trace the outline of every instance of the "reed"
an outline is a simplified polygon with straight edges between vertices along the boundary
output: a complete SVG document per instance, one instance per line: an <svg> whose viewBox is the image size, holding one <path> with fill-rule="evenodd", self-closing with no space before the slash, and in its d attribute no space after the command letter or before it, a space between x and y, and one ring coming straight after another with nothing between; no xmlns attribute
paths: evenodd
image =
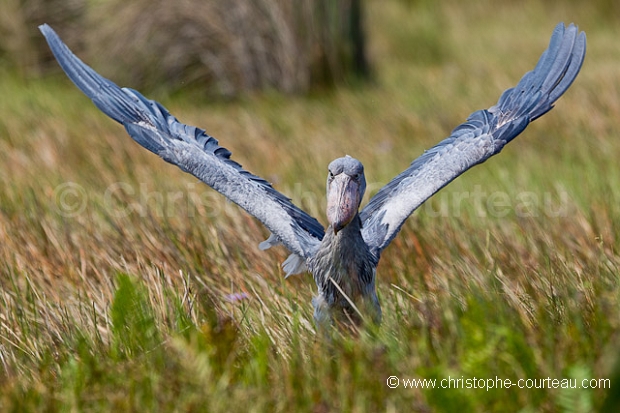
<svg viewBox="0 0 620 413"><path fill-rule="evenodd" d="M541 12L539 2L511 3L490 10L467 2L431 7L394 0L368 3L369 52L375 63L376 83L302 97L269 92L226 103L195 101L191 92L166 98L162 102L183 122L205 127L249 170L268 179L323 221L325 167L333 159L348 153L364 162L371 193L478 108L488 107L527 70L531 70L558 20L576 21L588 34L588 52L583 70L556 108L533 124L500 154L451 183L414 214L383 256L378 272L378 290L384 313L383 326L323 342L315 336L310 301L316 287L307 274L285 280L279 265L287 256L281 248L261 253L256 245L268 235L261 225L189 176L140 148L65 79L55 76L31 80L3 68L0 81L0 123L0 410L5 411L434 411L597 411L618 392L602 388L554 389L470 389L388 388L386 378L440 380L449 378L518 379L609 379L615 387L620 325L619 249L620 213L619 142L616 131L620 110L616 22L586 5L564 3ZM417 23L426 25L426 38L444 44L440 52L418 62L413 51Z"/></svg>

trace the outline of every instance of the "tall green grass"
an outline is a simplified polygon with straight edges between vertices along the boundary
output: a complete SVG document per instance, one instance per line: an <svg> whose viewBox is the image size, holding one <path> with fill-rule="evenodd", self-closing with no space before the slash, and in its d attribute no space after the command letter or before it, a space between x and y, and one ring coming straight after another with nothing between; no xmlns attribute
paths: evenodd
<svg viewBox="0 0 620 413"><path fill-rule="evenodd" d="M620 322L618 232L620 224L617 121L620 116L617 22L584 5L542 6L535 1L490 8L461 4L438 5L389 1L368 3L370 53L378 68L376 85L358 85L304 98L267 94L219 104L178 97L164 102L181 121L205 127L248 169L264 177L323 220L325 165L345 152L364 162L371 192L406 167L411 160L447 134L473 110L489 106L535 64L557 21L576 21L588 34L588 54L581 75L553 111L532 125L499 155L456 180L414 214L383 256L378 271L378 289L384 313L383 325L354 335L337 333L328 343L315 335L310 301L316 287L308 275L284 279L279 264L287 257L284 250L260 252L256 246L268 234L261 225L185 174L143 150L61 76L27 81L6 70L0 77L0 313L0 411L505 411L588 412L603 408L608 389L423 389L387 388L387 377L434 379L605 379L614 384Z"/></svg>

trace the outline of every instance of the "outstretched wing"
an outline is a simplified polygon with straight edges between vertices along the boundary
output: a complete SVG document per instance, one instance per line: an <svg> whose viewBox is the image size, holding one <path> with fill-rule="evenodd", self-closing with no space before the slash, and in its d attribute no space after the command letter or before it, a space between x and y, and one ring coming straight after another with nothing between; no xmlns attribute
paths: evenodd
<svg viewBox="0 0 620 413"><path fill-rule="evenodd" d="M296 255L307 258L318 245L324 234L324 229L319 222L297 207L286 197L274 189L267 181L248 172L230 158L232 152L218 145L218 141L201 129L181 123L157 102L147 99L135 90L120 88L112 82L102 77L76 57L47 24L39 26L59 64L71 80L107 115L123 125L131 137L142 146L185 171L195 176L257 218L271 231L275 238ZM268 247L276 243L271 236L269 241L261 244Z"/></svg>
<svg viewBox="0 0 620 413"><path fill-rule="evenodd" d="M572 24L566 28L562 22L555 27L548 49L542 55L534 70L525 74L516 87L506 90L499 99L498 103L487 110L479 110L470 115L467 121L452 131L451 135L416 159L410 166L381 189L369 202L361 213L363 237L373 252L378 255L394 238L409 215L432 195L471 167L500 152L504 146L519 134L534 120L552 109L554 103L569 87L577 75L584 60L586 45L585 34Z"/></svg>

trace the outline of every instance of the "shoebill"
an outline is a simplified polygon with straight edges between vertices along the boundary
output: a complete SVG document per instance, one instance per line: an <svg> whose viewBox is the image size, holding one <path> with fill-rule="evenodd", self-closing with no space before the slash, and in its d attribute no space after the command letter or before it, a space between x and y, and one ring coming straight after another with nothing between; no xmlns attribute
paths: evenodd
<svg viewBox="0 0 620 413"><path fill-rule="evenodd" d="M378 323L381 318L381 310L376 293L376 269L382 252L396 236L405 221L424 201L468 169L497 154L533 121L549 111L576 78L584 60L586 45L585 34L572 24L566 27L561 22L554 30L548 47L533 70L525 74L516 86L503 92L497 103L488 109L474 112L446 138L414 160L405 170L390 181L360 209L366 185L363 165L348 155L329 163L327 174L327 228L295 205L263 179L245 170L231 158L231 153L203 130L180 122L160 104L129 88L122 88L97 73L75 56L47 24L40 28L59 64L76 86L89 97L101 111L124 126L127 132L137 143L199 179L238 205L265 225L271 233L270 238L259 245L262 250L281 243L291 254L282 266L287 275L309 271L313 276L319 291L313 301L315 319L318 325L330 324L336 319L371 320Z"/></svg>

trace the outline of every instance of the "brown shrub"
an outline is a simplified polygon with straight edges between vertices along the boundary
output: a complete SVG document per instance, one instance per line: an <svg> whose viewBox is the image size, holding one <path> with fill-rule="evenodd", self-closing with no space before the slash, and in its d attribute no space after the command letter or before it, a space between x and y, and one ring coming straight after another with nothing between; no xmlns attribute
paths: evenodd
<svg viewBox="0 0 620 413"><path fill-rule="evenodd" d="M86 0L3 0L3 4L0 10L0 56L12 66L25 73L38 72L46 68L51 61L52 56L37 28L41 23L48 23L61 33L64 39L71 44L76 51L80 47L80 33L83 29L86 4Z"/></svg>
<svg viewBox="0 0 620 413"><path fill-rule="evenodd" d="M109 0L101 6L97 16L115 16L114 19L104 17L105 24L94 23L88 41L91 57L100 56L101 64L107 63L107 72L118 79L136 87L150 89L166 81L171 87L187 87L189 83L201 86L211 94L230 96L244 91L271 88L286 92L306 91L312 86L338 82L355 69L365 72L366 64L363 52L363 41L360 29L359 0L222 0L216 1L182 0L176 2L143 0L128 2L121 0Z"/></svg>
<svg viewBox="0 0 620 413"><path fill-rule="evenodd" d="M66 42L88 62L116 82L143 90L158 88L170 89L199 87L211 95L233 96L245 91L274 89L288 93L303 92L313 87L338 83L351 74L368 74L361 23L361 0L180 0L172 2L165 0L104 0L86 5L84 0L6 0L11 4L0 23L0 34L9 33L0 44L0 50L8 53L20 68L29 67L50 57L36 30L36 25L46 22L52 25Z"/></svg>

